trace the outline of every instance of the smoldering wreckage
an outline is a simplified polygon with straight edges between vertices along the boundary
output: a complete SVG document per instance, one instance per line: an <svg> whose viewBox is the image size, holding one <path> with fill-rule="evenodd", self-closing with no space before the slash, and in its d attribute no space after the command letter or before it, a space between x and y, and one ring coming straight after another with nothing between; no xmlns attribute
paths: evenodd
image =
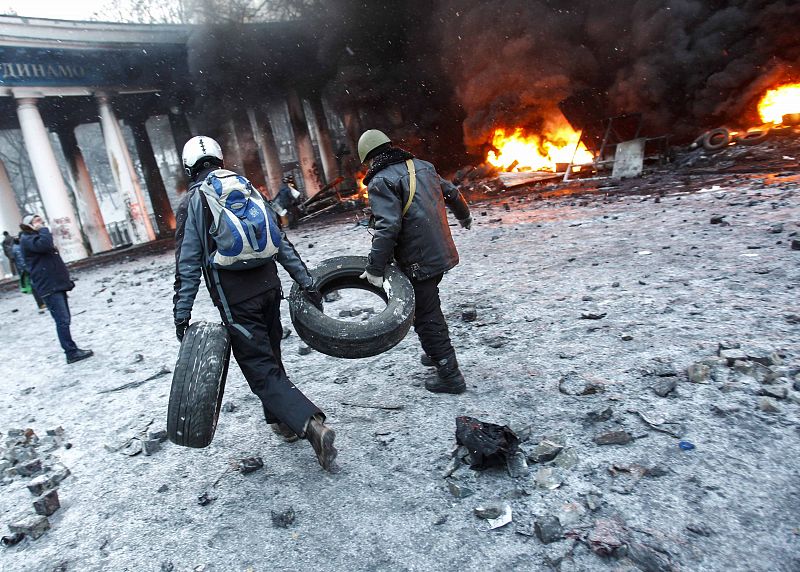
<svg viewBox="0 0 800 572"><path fill-rule="evenodd" d="M87 308L74 322L85 338L108 339L105 353L73 370L52 363L30 366L36 316L21 318L20 294L5 293L0 300L8 340L0 350L11 377L0 401L5 419L0 508L8 528L0 568L12 570L282 570L314 565L333 570L795 570L799 568L800 309L796 294L800 248L800 45L793 34L800 8L788 2L634 2L624 14L609 2L577 2L567 11L544 2L464 3L441 1L428 8L431 28L407 27L389 66L370 61L371 84L356 98L364 121L381 121L373 100L394 95L403 118L426 96L410 85L405 59L418 44L436 54L416 73L448 78L430 85L430 101L453 100L436 116L423 117L412 135L399 126L398 144L450 166L450 176L470 202L475 224L470 233L454 233L462 261L442 282L443 304L469 387L461 397L426 394L417 341L406 335L412 314L401 276L382 300L352 296L355 275L322 283L326 318L354 337L345 351L303 319L297 292L287 297L293 323L284 318L284 362L294 382L324 404L340 433L343 473L328 476L263 429L260 408L233 364L211 380L225 389L179 402L174 394L180 379L169 315L173 261L169 248L126 252L77 270L76 307ZM332 185L307 204L309 218L290 236L313 269L335 268L332 257L356 258L370 246L358 197L344 196ZM344 16L319 29L323 45L348 39L351 52L363 49L371 39L347 32L365 17L343 2ZM207 408L197 443L167 425L172 407ZM403 35L383 22L407 18L413 6L373 16L380 32ZM459 118L464 139L446 141L450 113ZM213 321L216 312L206 299L197 314ZM462 143L472 165L451 160ZM334 93L348 75L339 73L330 81Z"/></svg>

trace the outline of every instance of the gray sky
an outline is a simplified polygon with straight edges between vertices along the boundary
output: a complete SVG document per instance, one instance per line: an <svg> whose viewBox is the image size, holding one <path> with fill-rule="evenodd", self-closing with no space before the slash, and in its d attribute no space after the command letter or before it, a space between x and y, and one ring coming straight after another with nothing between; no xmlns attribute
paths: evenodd
<svg viewBox="0 0 800 572"><path fill-rule="evenodd" d="M73 20L87 20L104 7L114 3L106 0L0 0L0 13L4 14L15 13L20 16Z"/></svg>

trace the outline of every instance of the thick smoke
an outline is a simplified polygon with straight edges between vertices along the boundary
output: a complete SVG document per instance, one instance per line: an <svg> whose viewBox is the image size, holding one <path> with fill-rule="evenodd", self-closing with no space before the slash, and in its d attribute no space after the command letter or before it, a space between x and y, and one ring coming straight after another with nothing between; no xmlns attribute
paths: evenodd
<svg viewBox="0 0 800 572"><path fill-rule="evenodd" d="M607 94L610 113L643 112L648 134L670 133L685 138L704 128L725 123L748 125L757 124L756 101L766 88L780 81L797 80L800 69L800 42L796 31L800 15L800 2L729 1L583 0L577 2L513 0L487 2L443 0L433 18L442 22L442 55L465 113L464 136L467 147L475 149L489 141L492 130L498 126L522 126L537 131L558 113L557 102L583 89L597 89Z"/></svg>
<svg viewBox="0 0 800 572"><path fill-rule="evenodd" d="M800 81L800 42L796 31L800 17L798 0L767 1L747 0L409 0L402 2L358 2L350 0L298 0L296 21L238 27L211 27L195 32L190 43L191 80L207 97L201 98L202 116L217 124L234 109L273 97L282 98L290 87L302 95L323 94L343 116L354 138L365 128L383 128L406 147L452 166L464 163L464 147L481 156L496 127L523 127L538 133L560 118L559 101L583 90L597 90L607 98L607 114L643 112L646 135L671 134L686 141L708 127L725 124L739 126L757 125L756 102L766 89L784 81Z"/></svg>

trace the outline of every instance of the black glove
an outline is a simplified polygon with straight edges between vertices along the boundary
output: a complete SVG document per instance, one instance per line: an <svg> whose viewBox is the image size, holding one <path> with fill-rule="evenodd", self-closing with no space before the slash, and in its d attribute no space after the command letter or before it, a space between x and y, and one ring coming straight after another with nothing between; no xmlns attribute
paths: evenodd
<svg viewBox="0 0 800 572"><path fill-rule="evenodd" d="M323 311L323 296L317 288L313 284L303 289L303 291L311 303L321 312Z"/></svg>
<svg viewBox="0 0 800 572"><path fill-rule="evenodd" d="M176 334L178 341L182 341L185 333L189 325L189 319L187 318L178 320L177 318L175 321Z"/></svg>

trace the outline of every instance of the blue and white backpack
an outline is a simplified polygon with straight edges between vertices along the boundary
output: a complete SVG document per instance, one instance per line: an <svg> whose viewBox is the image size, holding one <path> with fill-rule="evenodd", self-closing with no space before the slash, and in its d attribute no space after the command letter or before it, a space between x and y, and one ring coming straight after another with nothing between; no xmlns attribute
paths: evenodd
<svg viewBox="0 0 800 572"><path fill-rule="evenodd" d="M218 169L208 174L199 187L212 213L213 222L209 232L214 240L217 248L210 256L209 262L217 269L232 270L240 270L253 268L264 265L278 252L281 239L281 233L275 221L268 213L264 199L246 178L225 169Z"/></svg>

